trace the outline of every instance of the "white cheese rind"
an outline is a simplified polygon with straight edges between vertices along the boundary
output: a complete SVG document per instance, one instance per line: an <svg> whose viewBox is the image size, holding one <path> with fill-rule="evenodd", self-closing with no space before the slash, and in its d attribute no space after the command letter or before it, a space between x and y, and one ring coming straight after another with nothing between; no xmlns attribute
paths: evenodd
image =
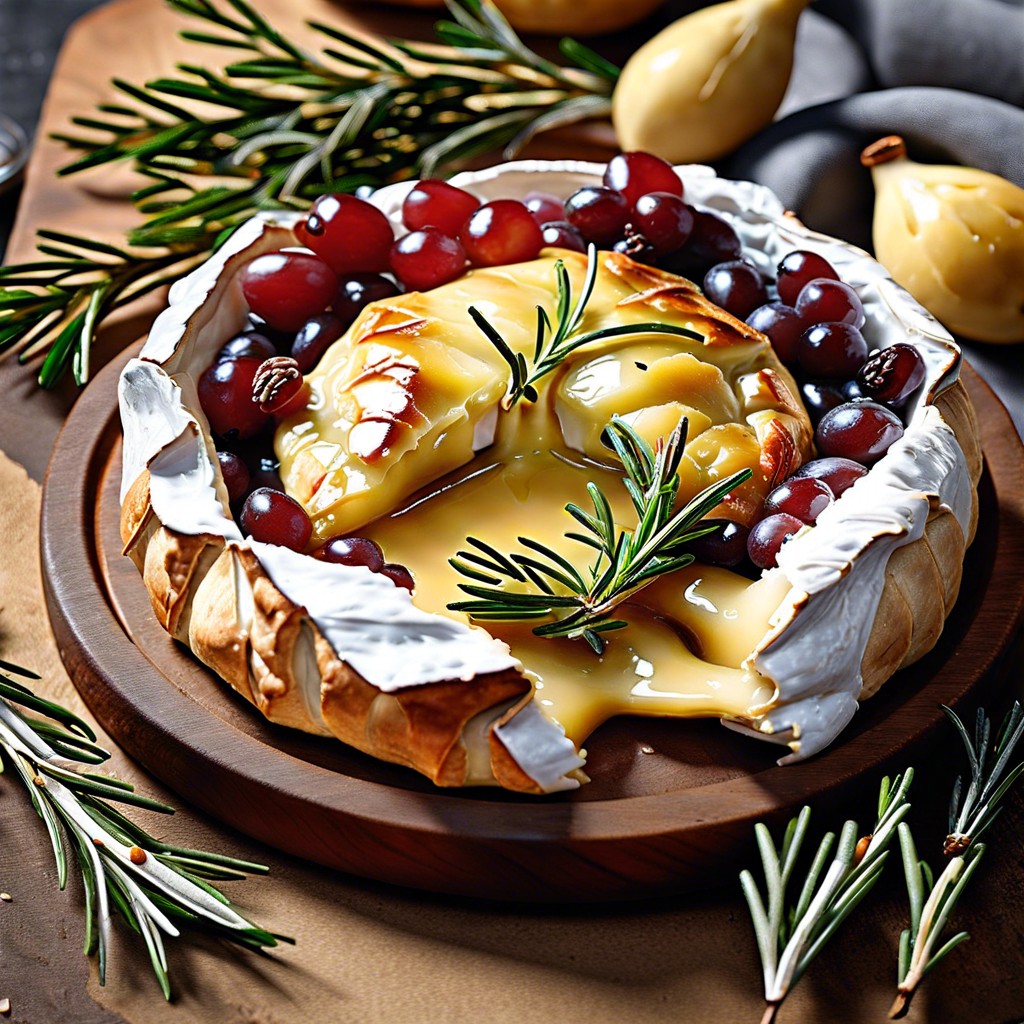
<svg viewBox="0 0 1024 1024"><path fill-rule="evenodd" d="M505 723L496 727L495 732L510 754L524 771L539 784L545 793L564 791L579 788L580 781L569 774L584 766L585 762L560 726L546 717L535 702L531 702Z"/></svg>
<svg viewBox="0 0 1024 1024"><path fill-rule="evenodd" d="M764 186L719 179L710 167L677 167L689 201L723 215L738 232L749 257L767 272L792 248L810 249L825 257L862 298L867 320L863 331L874 349L903 341L915 343L926 360L927 380L907 409L912 425L884 459L807 531L784 547L781 569L792 583L791 599L777 612L775 628L752 655L754 665L777 682L779 693L773 709L755 722L725 723L792 746L788 761L823 749L856 712L860 667L891 552L921 535L928 508L928 495L938 495L965 528L970 516L971 488L963 455L945 422L929 402L957 377L960 353L945 330L863 251L810 231L787 216L779 200ZM157 319L142 358L165 364L170 372L203 370L225 338L243 326L246 311L239 287L228 280L249 247L273 248L266 236L285 237L298 215L269 213L243 226L209 262L171 289L171 307ZM339 642L351 643L371 682L385 690L421 676L407 666L385 667L384 644L355 638L356 629L342 624L337 610L323 604L316 580L322 564L276 548L263 564L286 596L306 607L330 640L331 621ZM197 418L175 404L175 393L162 382L121 401L127 410L123 494L163 444L176 444ZM552 162L522 161L458 175L452 181L486 199L520 195L537 188L566 195L582 185L600 183L604 165L571 161ZM514 746L545 778L548 734L533 722L544 718L536 707L505 726L512 755ZM429 631L420 618L406 619L407 594L379 577L371 599L384 601L383 582L397 610L382 620L381 637L399 623ZM381 188L371 199L400 230L400 207L413 182ZM479 640L486 632L463 626L475 639L466 642L482 665L501 664L497 650ZM187 474L179 486L167 475L158 487L162 509L175 517L173 491L196 484ZM457 665L460 660L437 649L426 663ZM479 425L475 448L491 440L490 423ZM143 419L148 423L141 439L130 434ZM566 764L554 743L551 765ZM187 346L180 344L188 323L194 333ZM181 532L202 532L194 521ZM133 390L126 373L121 392ZM503 668L515 663L505 650ZM359 620L371 635L375 628Z"/></svg>
<svg viewBox="0 0 1024 1024"><path fill-rule="evenodd" d="M342 660L384 693L445 680L470 680L479 675L519 668L506 645L483 630L416 608L408 591L397 587L387 578L362 566L346 566L314 559L279 546L252 541L247 542L276 587L295 604L305 609Z"/></svg>

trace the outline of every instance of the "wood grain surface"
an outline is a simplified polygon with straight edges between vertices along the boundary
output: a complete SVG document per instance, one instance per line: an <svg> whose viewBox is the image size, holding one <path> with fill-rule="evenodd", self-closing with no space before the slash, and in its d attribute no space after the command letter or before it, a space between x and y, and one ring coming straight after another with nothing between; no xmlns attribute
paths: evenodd
<svg viewBox="0 0 1024 1024"><path fill-rule="evenodd" d="M979 530L966 561L962 597L933 653L897 675L857 714L852 725L826 753L795 766L777 767L775 748L729 734L715 723L623 718L610 722L587 741L590 784L573 794L538 800L491 790L439 790L407 769L372 760L341 744L270 725L161 630L134 565L120 555L119 446L115 361L92 383L69 417L52 455L44 492L41 537L49 613L70 674L97 718L128 752L167 783L217 818L273 846L333 867L382 881L476 897L563 901L640 897L704 884L712 873L732 872L749 851L753 822L782 820L806 802L840 798L866 775L901 769L922 739L944 723L939 704L958 706L991 672L1022 625L1024 594L1015 584L1024 574L1024 451L1001 405L974 374L966 376L978 411L988 473L981 487Z"/></svg>
<svg viewBox="0 0 1024 1024"><path fill-rule="evenodd" d="M46 834L7 776L0 778L3 819L0 880L15 902L0 905L0 994L13 1000L12 1020L30 1024L305 1024L310 1020L376 1024L479 1021L537 1024L581 1016L596 1024L640 1020L653 1023L755 1021L759 1015L759 975L751 930L734 879L709 880L704 892L605 909L537 914L529 909L435 899L317 869L217 826L188 803L161 833L180 842L264 860L273 867L270 880L234 885L231 894L266 924L298 936L299 946L276 961L233 958L212 943L182 942L170 951L176 1002L165 1006L153 987L145 955L119 928L114 971L105 990L96 987L95 962L82 957L82 896L76 882L58 892ZM125 186L53 178L68 153L45 136L66 126L67 117L111 96L107 81L114 68L141 81L185 54L161 0L119 0L74 28L56 69L8 255L10 261L30 258L35 228L49 226L115 239L137 218L123 198ZM1007 1024L1024 1020L1024 985L1020 973L1024 920L1020 839L1024 832L1024 797L1012 793L972 892L957 911L955 925L969 929L973 937L930 978L907 1020L914 1024ZM896 936L906 921L906 896L898 870L890 869L868 905L828 947L782 1011L784 1024L862 1024L883 1019L892 994ZM0 632L4 653L48 672L47 694L82 710L70 689L62 690L43 615L33 551L37 501L29 480L15 478L1 465L0 529L7 549L0 561L3 609ZM44 395L33 386L36 367L20 367L9 359L0 365L0 446L41 480L56 436L77 394L72 388ZM919 785L914 804L914 832L932 853L943 826L944 803L961 758L955 742L946 733L918 753ZM158 299L104 332L95 365L103 365L145 331ZM870 792L815 804L816 828L835 827L844 815L869 816ZM317 0L257 0L256 6L282 21L320 10L337 19L342 7ZM1021 692L1020 644L993 673L992 707ZM110 769L160 799L174 798L116 748ZM412 35L430 19L390 8L379 13L388 31ZM1015 599L1024 589L1020 574L1000 597ZM1024 533L1024 516L1008 527Z"/></svg>

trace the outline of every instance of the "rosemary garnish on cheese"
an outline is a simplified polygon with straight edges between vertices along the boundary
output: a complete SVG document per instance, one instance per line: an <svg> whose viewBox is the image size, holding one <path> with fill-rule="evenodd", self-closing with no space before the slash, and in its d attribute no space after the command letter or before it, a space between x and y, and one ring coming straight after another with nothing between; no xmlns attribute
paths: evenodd
<svg viewBox="0 0 1024 1024"><path fill-rule="evenodd" d="M246 874L266 873L267 867L227 856L172 846L149 835L108 801L174 814L174 808L135 793L132 785L111 776L93 774L72 768L70 762L97 765L110 756L98 745L90 726L64 707L35 695L29 687L11 677L39 679L36 673L0 659L0 770L9 766L24 786L49 835L56 862L59 888L64 889L68 878L66 841L70 841L82 875L85 894L85 954L97 953L100 985L105 981L112 909L117 909L130 927L142 937L164 997L170 998L168 967L162 936L180 936L175 921L196 925L250 949L259 950L291 939L266 931L238 913L229 900L211 882L246 878ZM50 721L23 714L18 705L48 717Z"/></svg>
<svg viewBox="0 0 1024 1024"><path fill-rule="evenodd" d="M510 375L507 391L501 406L508 412L521 398L533 403L538 399L537 382L559 367L569 354L585 345L613 338L648 333L672 335L701 343L705 340L702 335L683 327L657 322L622 324L586 331L580 330L586 309L595 286L599 267L595 245L588 246L586 271L580 295L574 299L570 277L562 259L555 262L557 284L555 322L553 326L545 309L538 304L535 344L532 359L529 363L524 355L513 350L493 325L472 305L468 310L470 316L509 366Z"/></svg>
<svg viewBox="0 0 1024 1024"><path fill-rule="evenodd" d="M716 528L700 523L728 494L752 474L746 469L708 487L677 511L673 511L679 487L678 470L686 442L687 420L683 417L674 431L652 448L628 423L615 416L606 428L606 438L625 469L624 483L638 519L632 531L616 525L607 495L592 481L587 486L593 513L571 503L564 508L585 530L564 535L597 552L594 562L582 570L557 551L525 536L517 539L526 550L507 555L475 537L467 537L467 548L448 561L454 568L473 582L458 585L474 599L447 605L480 621L531 620L556 616L533 630L540 637L582 638L600 655L605 646L600 634L629 625L610 616L617 607L659 577L685 567L694 559L685 546Z"/></svg>

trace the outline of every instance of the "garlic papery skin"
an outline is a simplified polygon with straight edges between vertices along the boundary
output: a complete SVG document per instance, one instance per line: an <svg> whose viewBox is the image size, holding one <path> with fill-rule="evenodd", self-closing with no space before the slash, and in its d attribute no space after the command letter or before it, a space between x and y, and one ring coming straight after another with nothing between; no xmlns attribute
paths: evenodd
<svg viewBox="0 0 1024 1024"><path fill-rule="evenodd" d="M652 152L673 163L706 162L727 154L770 122L784 97L791 75L797 19L809 0L731 0L693 13L673 23L639 49L625 64L614 92L612 118L622 151L641 150Z"/></svg>
<svg viewBox="0 0 1024 1024"><path fill-rule="evenodd" d="M979 169L947 165L925 165L909 160L902 140L893 135L872 145L862 153L862 162L871 168L876 194L873 228L874 254L898 282L951 331L977 341L1000 343L1024 342L1024 190L1003 178Z"/></svg>

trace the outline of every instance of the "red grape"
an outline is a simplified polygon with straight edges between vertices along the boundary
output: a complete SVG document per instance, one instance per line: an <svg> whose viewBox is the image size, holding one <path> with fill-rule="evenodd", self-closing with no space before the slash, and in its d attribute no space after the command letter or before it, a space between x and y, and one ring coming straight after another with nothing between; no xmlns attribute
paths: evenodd
<svg viewBox="0 0 1024 1024"><path fill-rule="evenodd" d="M868 397L896 406L902 404L923 382L925 375L925 363L920 353L913 345L897 343L876 353L863 364L857 375L857 382Z"/></svg>
<svg viewBox="0 0 1024 1024"><path fill-rule="evenodd" d="M325 312L309 319L298 331L291 349L291 355L303 373L308 373L313 370L329 347L344 333L347 324L333 312Z"/></svg>
<svg viewBox="0 0 1024 1024"><path fill-rule="evenodd" d="M690 207L694 220L693 227L684 246L674 254L665 266L675 272L699 281L710 268L716 264L739 259L742 254L742 245L737 234L725 220L715 214Z"/></svg>
<svg viewBox="0 0 1024 1024"><path fill-rule="evenodd" d="M404 200L402 208L402 222L411 231L432 227L451 237L456 237L469 217L480 204L479 200L471 194L444 181L433 179L423 179L417 183Z"/></svg>
<svg viewBox="0 0 1024 1024"><path fill-rule="evenodd" d="M587 252L587 244L580 232L572 225L566 221L556 220L544 224L542 228L543 246L559 247L582 253Z"/></svg>
<svg viewBox="0 0 1024 1024"><path fill-rule="evenodd" d="M683 202L682 197L666 192L651 192L640 196L634 207L633 224L649 241L658 255L664 255L675 251L685 244L693 229L694 217L692 208Z"/></svg>
<svg viewBox="0 0 1024 1024"><path fill-rule="evenodd" d="M406 566L395 563L387 563L380 569L380 574L388 578L398 587L406 589L412 593L414 589L414 579L411 573Z"/></svg>
<svg viewBox="0 0 1024 1024"><path fill-rule="evenodd" d="M749 530L746 526L730 520L706 519L701 522L701 526L715 525L720 528L689 543L689 550L697 560L708 564L724 566L736 566L746 557Z"/></svg>
<svg viewBox="0 0 1024 1024"><path fill-rule="evenodd" d="M826 413L818 424L815 437L818 450L824 455L848 458L868 466L877 461L886 453L891 445L903 435L903 426L899 418L892 410L872 402L862 401L840 405Z"/></svg>
<svg viewBox="0 0 1024 1024"><path fill-rule="evenodd" d="M746 323L767 336L777 356L786 366L795 366L798 360L798 344L804 329L803 320L795 309L782 303L772 302L759 306L746 317Z"/></svg>
<svg viewBox="0 0 1024 1024"><path fill-rule="evenodd" d="M409 290L425 290L450 282L463 274L466 264L466 252L459 241L433 228L408 233L395 243L391 252L391 269Z"/></svg>
<svg viewBox="0 0 1024 1024"><path fill-rule="evenodd" d="M778 513L786 513L808 524L813 524L821 513L834 501L834 495L829 485L819 478L794 476L785 481L770 492L763 504L762 511L765 517Z"/></svg>
<svg viewBox="0 0 1024 1024"><path fill-rule="evenodd" d="M337 275L322 259L306 253L277 251L258 256L248 264L242 275L242 290L250 309L265 320L271 326L282 331L296 331L311 317L323 311L331 300L338 286Z"/></svg>
<svg viewBox="0 0 1024 1024"><path fill-rule="evenodd" d="M314 557L321 560L351 566L364 566L374 572L379 572L385 564L383 554L378 544L367 538L355 536L333 538L322 545L313 552Z"/></svg>
<svg viewBox="0 0 1024 1024"><path fill-rule="evenodd" d="M655 192L663 192L683 197L683 183L670 164L659 157L640 151L617 154L608 164L603 175L603 185L624 194L630 206L634 205L643 194Z"/></svg>
<svg viewBox="0 0 1024 1024"><path fill-rule="evenodd" d="M523 200L524 204L535 220L542 228L547 223L554 221L561 221L564 216L563 202L559 197L549 193L532 191L527 193Z"/></svg>
<svg viewBox="0 0 1024 1024"><path fill-rule="evenodd" d="M231 503L237 502L245 496L250 484L250 473L244 461L234 453L223 451L218 451L217 456L220 466L222 477Z"/></svg>
<svg viewBox="0 0 1024 1024"><path fill-rule="evenodd" d="M761 569L768 569L777 565L777 557L782 545L805 526L801 520L787 513L777 513L759 521L751 530L747 542L747 552L752 562Z"/></svg>
<svg viewBox="0 0 1024 1024"><path fill-rule="evenodd" d="M376 274L359 273L347 276L342 280L332 306L334 313L347 324L351 323L368 303L399 295L397 287L389 278Z"/></svg>
<svg viewBox="0 0 1024 1024"><path fill-rule="evenodd" d="M279 463L276 458L266 455L258 455L249 463L251 478L251 485L254 490L261 488L284 492L284 486L279 473Z"/></svg>
<svg viewBox="0 0 1024 1024"><path fill-rule="evenodd" d="M299 503L280 491L262 487L251 493L246 500L240 515L240 523L245 533L260 542L275 544L301 552L309 542L312 532L311 521Z"/></svg>
<svg viewBox="0 0 1024 1024"><path fill-rule="evenodd" d="M232 338L222 347L217 356L217 361L223 361L246 357L263 360L276 354L276 348L272 341L264 335L255 331L245 331Z"/></svg>
<svg viewBox="0 0 1024 1024"><path fill-rule="evenodd" d="M712 302L741 319L749 314L756 308L765 303L767 295L760 273L752 266L741 260L737 260L719 264L711 268L704 277L703 286L706 297Z"/></svg>
<svg viewBox="0 0 1024 1024"><path fill-rule="evenodd" d="M863 306L855 291L848 285L840 281L824 278L817 278L812 280L802 288L795 302L795 307L807 325L841 322L849 324L859 329L866 321Z"/></svg>
<svg viewBox="0 0 1024 1024"><path fill-rule="evenodd" d="M837 498L859 479L867 474L867 468L859 463L847 458L835 457L826 457L809 462L800 467L793 475L794 478L811 478L823 481Z"/></svg>
<svg viewBox="0 0 1024 1024"><path fill-rule="evenodd" d="M813 424L817 424L826 412L844 403L846 399L838 387L828 383L811 381L801 384L800 389L803 401Z"/></svg>
<svg viewBox="0 0 1024 1024"><path fill-rule="evenodd" d="M359 271L380 272L388 269L388 256L394 240L394 231L386 216L376 207L362 199L349 195L326 195L316 200L306 220L297 226L296 234L300 241L318 255L339 275Z"/></svg>
<svg viewBox="0 0 1024 1024"><path fill-rule="evenodd" d="M253 379L262 361L251 356L212 364L200 377L197 387L200 403L213 431L222 437L236 437L244 439L253 437L272 421L252 400Z"/></svg>
<svg viewBox="0 0 1024 1024"><path fill-rule="evenodd" d="M601 186L585 186L572 194L565 202L565 218L578 229L586 240L601 246L610 246L622 235L631 216L632 206L621 192Z"/></svg>
<svg viewBox="0 0 1024 1024"><path fill-rule="evenodd" d="M839 275L823 257L809 251L797 250L787 254L777 266L777 287L781 301L789 305L794 305L801 290L809 281L818 278L825 278L840 281Z"/></svg>
<svg viewBox="0 0 1024 1024"><path fill-rule="evenodd" d="M535 258L543 244L541 228L524 205L517 200L495 200L480 207L471 215L459 236L471 263L476 266L493 266L523 262Z"/></svg>
<svg viewBox="0 0 1024 1024"><path fill-rule="evenodd" d="M815 324L804 332L798 344L798 359L801 369L811 377L846 380L853 376L862 365L867 357L867 344L860 331L852 324L837 322Z"/></svg>

